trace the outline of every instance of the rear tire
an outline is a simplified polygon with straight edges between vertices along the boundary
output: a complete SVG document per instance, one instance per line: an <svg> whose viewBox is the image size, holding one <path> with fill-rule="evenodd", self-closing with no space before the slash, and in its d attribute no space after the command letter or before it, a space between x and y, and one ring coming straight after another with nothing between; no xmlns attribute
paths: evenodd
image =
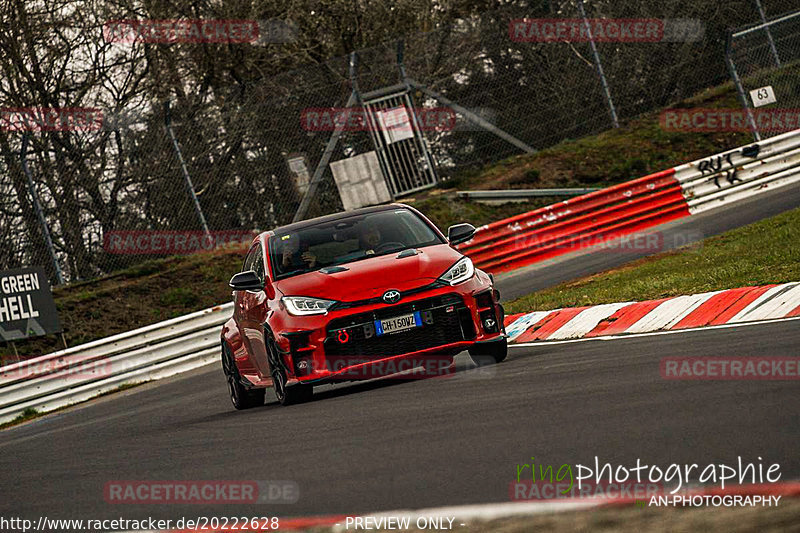
<svg viewBox="0 0 800 533"><path fill-rule="evenodd" d="M226 377L230 398L235 409L241 410L263 405L265 397L265 389L249 389L244 386L229 347L226 343L223 343L222 350L222 361L223 371Z"/></svg>
<svg viewBox="0 0 800 533"><path fill-rule="evenodd" d="M278 359L277 347L273 339L269 337L268 344L269 362L271 369L271 375L275 391L276 398L281 405L285 406L307 402L311 400L313 396L313 389L312 385L298 384L291 386L286 386L287 378L286 373L282 365Z"/></svg>
<svg viewBox="0 0 800 533"><path fill-rule="evenodd" d="M476 344L469 348L471 358L475 365L479 367L499 363L505 360L507 356L507 339L504 338L499 340L480 344Z"/></svg>

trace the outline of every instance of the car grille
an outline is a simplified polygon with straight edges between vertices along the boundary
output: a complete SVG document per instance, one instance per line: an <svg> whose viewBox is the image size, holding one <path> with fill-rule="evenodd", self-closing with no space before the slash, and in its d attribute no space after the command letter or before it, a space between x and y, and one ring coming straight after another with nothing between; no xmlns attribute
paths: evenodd
<svg viewBox="0 0 800 533"><path fill-rule="evenodd" d="M458 294L446 294L440 296L396 305L372 311L333 320L328 324L325 345L326 356L330 358L348 356L346 366L384 357L393 356L475 338L475 330L470 312ZM409 330L367 338L367 331L376 320L389 318L412 313L416 311L428 312L427 316L432 322ZM348 340L345 344L340 342L336 338L342 330L347 332Z"/></svg>

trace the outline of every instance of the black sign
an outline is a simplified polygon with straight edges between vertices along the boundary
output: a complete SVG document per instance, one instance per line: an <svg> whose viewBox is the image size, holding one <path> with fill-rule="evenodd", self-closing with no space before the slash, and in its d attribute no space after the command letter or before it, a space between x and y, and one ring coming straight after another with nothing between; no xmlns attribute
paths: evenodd
<svg viewBox="0 0 800 533"><path fill-rule="evenodd" d="M31 267L0 272L0 339L7 341L22 339L53 333L61 331L55 304L51 292L47 276L41 267Z"/></svg>

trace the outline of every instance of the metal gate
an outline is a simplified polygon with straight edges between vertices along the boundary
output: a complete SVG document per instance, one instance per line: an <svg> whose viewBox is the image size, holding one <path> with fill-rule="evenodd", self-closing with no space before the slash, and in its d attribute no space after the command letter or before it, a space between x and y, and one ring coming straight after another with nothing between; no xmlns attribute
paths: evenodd
<svg viewBox="0 0 800 533"><path fill-rule="evenodd" d="M362 104L369 124L369 131L375 147L381 167L393 197L401 196L434 186L438 180L434 164L425 139L422 134L417 115L407 88L401 91L383 95L377 95L364 100Z"/></svg>

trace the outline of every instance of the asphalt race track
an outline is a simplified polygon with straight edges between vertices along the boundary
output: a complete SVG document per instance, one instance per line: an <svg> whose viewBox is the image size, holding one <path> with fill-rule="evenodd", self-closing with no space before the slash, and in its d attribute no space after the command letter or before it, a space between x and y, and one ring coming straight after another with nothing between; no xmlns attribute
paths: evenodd
<svg viewBox="0 0 800 533"><path fill-rule="evenodd" d="M322 389L311 403L281 408L269 395L267 406L237 413L230 406L222 373L216 365L167 381L146 385L0 433L0 468L5 472L0 503L1 516L65 518L124 518L249 515L253 516L355 513L448 505L509 501L508 487L519 463L529 463L532 455L538 464L593 464L594 459L632 467L638 457L646 464L735 464L739 455L746 462L780 463L783 481L800 477L797 443L800 438L800 396L797 381L665 381L659 375L659 360L668 356L797 356L800 343L800 320L612 340L597 340L513 348L507 361L484 371L463 362L455 376L421 380L386 380ZM292 505L123 505L104 502L103 485L110 480L294 480L300 487L300 499Z"/></svg>
<svg viewBox="0 0 800 533"><path fill-rule="evenodd" d="M693 216L686 217L648 230L642 233L660 232L657 242L663 245L663 250L668 250L740 227L800 206L800 184L794 184L761 194L725 207L721 207ZM618 266L661 250L618 246L605 250L587 249L497 276L497 285L505 302L562 282L597 273Z"/></svg>
<svg viewBox="0 0 800 533"><path fill-rule="evenodd" d="M170 518L206 516L296 516L370 512L450 505L509 501L508 489L519 464L534 462L546 465L593 464L594 459L631 468L638 457L646 464L735 464L739 455L746 462L780 463L783 480L800 479L800 461L796 453L800 430L800 390L796 381L664 381L659 374L659 359L670 356L797 356L800 348L800 320L612 340L596 340L512 348L507 362L487 369L475 369L460 355L458 372L453 377L419 380L385 380L321 388L311 403L280 408L269 391L267 406L239 413L231 407L221 369L218 365L100 399L0 432L0 467L5 474L0 493L0 516L64 518ZM278 505L144 505L110 504L104 500L104 484L117 480L289 480L297 483L301 492L297 503ZM652 229L662 232L665 247L718 233L800 206L799 184L766 193L751 200ZM606 252L578 253L497 278L504 301L567 280L617 266L647 253L641 250Z"/></svg>

